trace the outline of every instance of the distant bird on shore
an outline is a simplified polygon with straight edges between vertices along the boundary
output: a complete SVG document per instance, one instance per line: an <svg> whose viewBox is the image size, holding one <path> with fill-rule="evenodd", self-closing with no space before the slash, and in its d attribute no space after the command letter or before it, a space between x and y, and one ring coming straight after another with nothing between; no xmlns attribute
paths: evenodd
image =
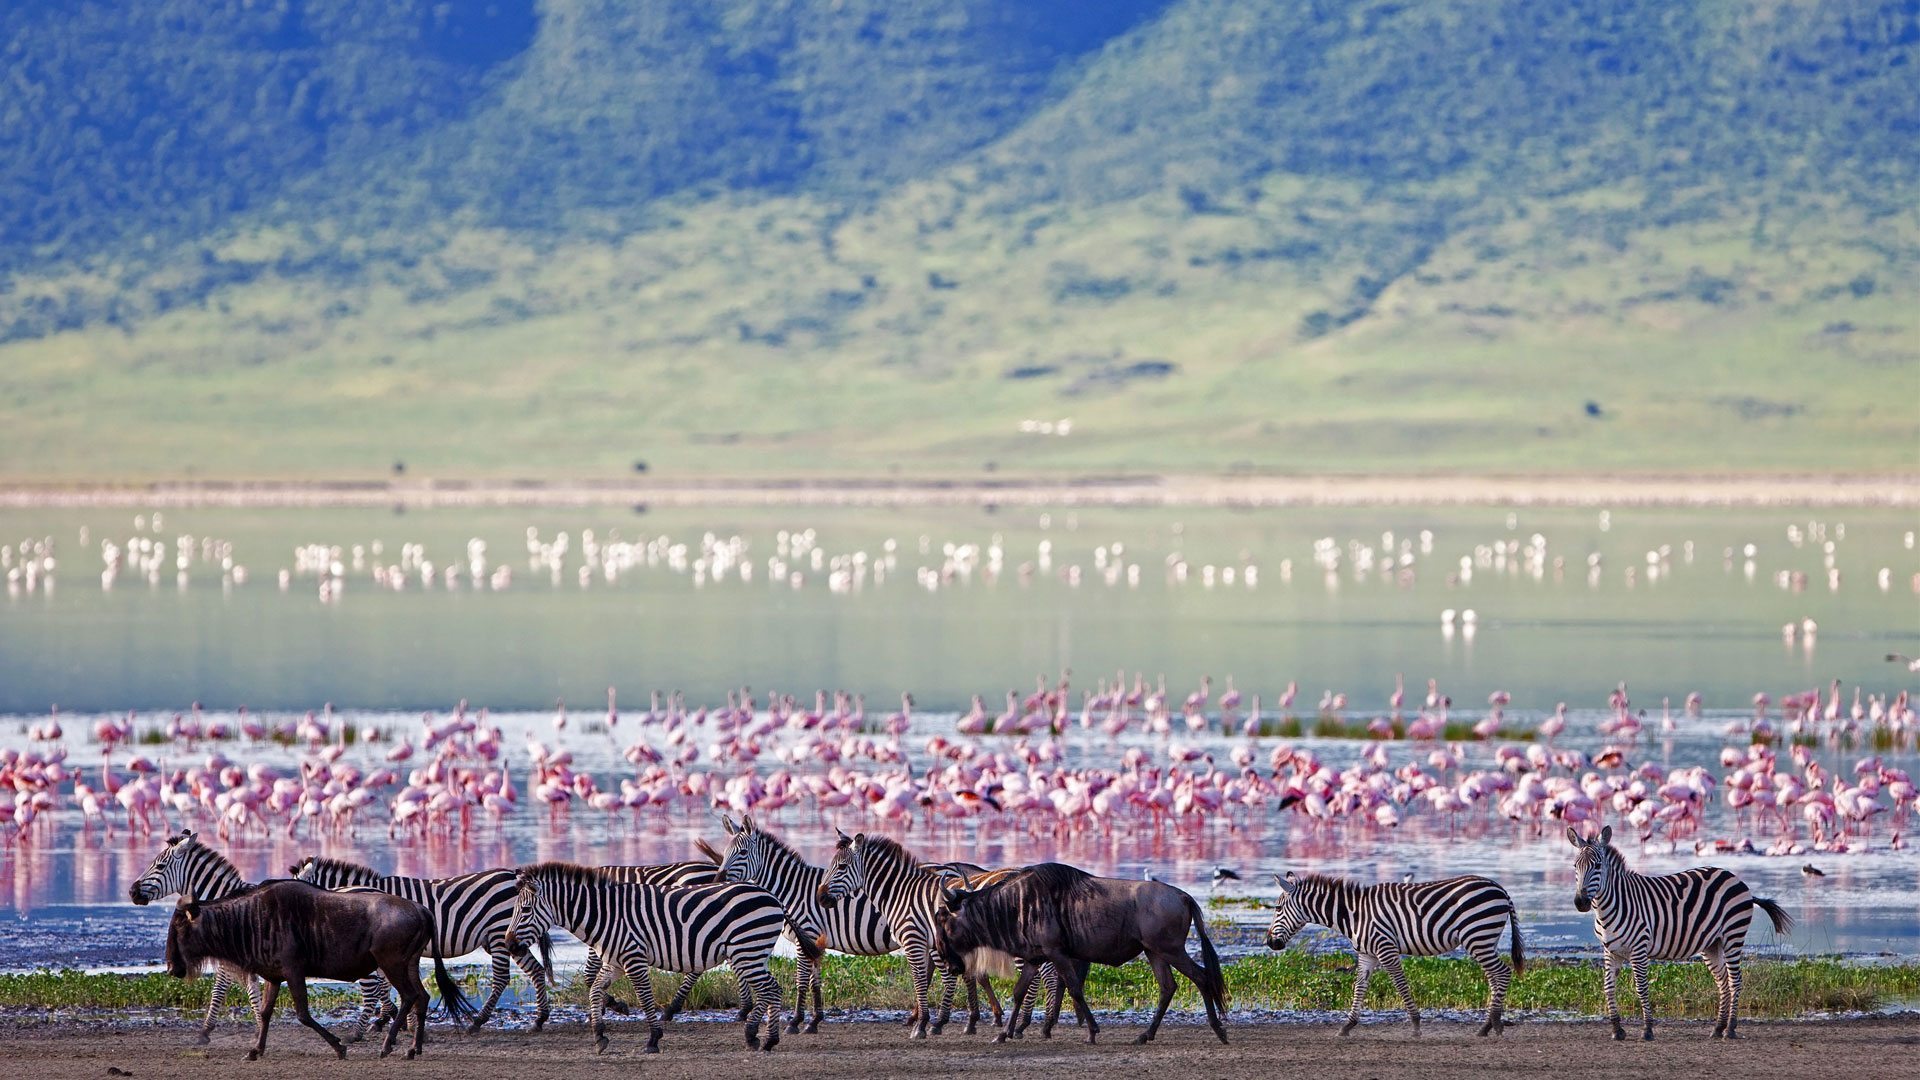
<svg viewBox="0 0 1920 1080"><path fill-rule="evenodd" d="M1897 653L1887 653L1885 658L1888 662L1901 663L1905 664L1907 669L1911 673L1920 673L1920 657L1911 657Z"/></svg>
<svg viewBox="0 0 1920 1080"><path fill-rule="evenodd" d="M1801 871L1804 876L1811 878L1816 877L1825 877L1824 872L1810 863L1802 866Z"/></svg>
<svg viewBox="0 0 1920 1080"><path fill-rule="evenodd" d="M1215 867L1211 875L1211 888L1217 890L1223 882L1231 880L1237 881L1241 879L1239 874L1230 868L1222 867Z"/></svg>

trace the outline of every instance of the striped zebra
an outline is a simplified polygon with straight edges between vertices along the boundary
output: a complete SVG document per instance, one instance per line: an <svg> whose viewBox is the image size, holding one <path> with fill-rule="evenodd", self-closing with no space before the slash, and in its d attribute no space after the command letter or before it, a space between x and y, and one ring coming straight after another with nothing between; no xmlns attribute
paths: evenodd
<svg viewBox="0 0 1920 1080"><path fill-rule="evenodd" d="M1485 877L1465 876L1436 881L1363 885L1333 876L1311 875L1302 878L1290 872L1284 877L1274 875L1281 894L1266 938L1269 949L1282 950L1306 924L1320 924L1349 939L1357 953L1358 965L1349 1017L1340 1034L1345 1037L1357 1026L1371 975L1376 968L1388 972L1418 1035L1420 1014L1401 963L1402 955L1438 955L1462 947L1483 968L1491 988L1488 1012L1478 1035L1502 1034L1505 999L1513 976L1524 970L1524 952L1514 903L1501 885ZM1499 954L1499 939L1506 926L1511 926L1511 972Z"/></svg>
<svg viewBox="0 0 1920 1080"><path fill-rule="evenodd" d="M723 884L669 888L620 882L592 868L559 862L547 862L521 868L508 946L518 952L557 924L607 958L589 990L589 1014L597 1051L606 1050L604 1011L606 989L618 972L627 974L651 1028L644 1053L657 1053L664 1023L652 991L651 967L696 974L723 963L731 966L752 1005L745 1033L748 1048L771 1050L779 1040L780 991L766 964L787 920L776 896L753 885ZM759 1034L761 1016L768 1026L764 1047Z"/></svg>
<svg viewBox="0 0 1920 1080"><path fill-rule="evenodd" d="M1017 871L1011 869L987 870L967 864L923 864L891 838L861 834L851 837L840 831L834 857L825 870L825 882L817 891L818 905L831 909L850 897L862 898L881 912L898 947L906 952L916 1000L907 1020L911 1038L927 1038L930 1020L932 1033L939 1034L949 1020L959 978L966 977L969 1001L968 1035L976 1032L979 1019L977 989L985 987L998 1023L1002 1013L986 975L951 970L933 949L934 914L944 901L943 890L963 879L971 886L987 885ZM1063 986L1049 964L1036 973L1045 979L1048 992L1056 1003ZM932 978L936 971L942 976L942 999L939 1017L935 1021L930 1004ZM1028 1006L1024 999L1012 1003L1016 1012Z"/></svg>
<svg viewBox="0 0 1920 1080"><path fill-rule="evenodd" d="M1718 1007L1714 1038L1737 1038L1738 1003L1742 982L1740 964L1755 905L1769 914L1775 934L1789 934L1794 920L1775 900L1758 898L1734 873L1714 867L1699 867L1668 875L1650 876L1631 872L1619 851L1611 846L1612 826L1606 826L1596 838L1586 839L1570 826L1566 837L1576 849L1576 910L1593 912L1595 929L1604 951L1604 994L1615 1040L1626 1039L1616 995L1619 968L1630 964L1643 1013L1643 1040L1653 1040L1653 1016L1649 988L1651 960L1686 960L1699 955L1714 974Z"/></svg>
<svg viewBox="0 0 1920 1080"><path fill-rule="evenodd" d="M403 897L425 907L433 917L438 955L453 957L476 951L488 952L491 963L491 993L467 1029L476 1033L490 1016L509 983L511 970L505 938L511 923L517 887L513 869L492 869L448 878L434 879L381 875L370 867L343 860L310 856L291 866L292 877L329 889L360 885ZM550 1011L549 971L551 941L540 942L549 963L546 967L529 952L514 958L535 986L538 1006L533 1030L542 1030ZM384 993L374 1026L384 1025L392 1010ZM363 1015L360 1032L364 1035L368 1020Z"/></svg>

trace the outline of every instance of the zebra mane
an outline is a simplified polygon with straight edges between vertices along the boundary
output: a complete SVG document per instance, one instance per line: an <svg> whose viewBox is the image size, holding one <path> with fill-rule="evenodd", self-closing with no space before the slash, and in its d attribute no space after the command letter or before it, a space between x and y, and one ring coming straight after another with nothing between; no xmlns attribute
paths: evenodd
<svg viewBox="0 0 1920 1080"><path fill-rule="evenodd" d="M348 860L315 856L313 861L317 874L329 871L344 875L363 875L367 877L377 879L382 876L372 868L366 865Z"/></svg>
<svg viewBox="0 0 1920 1080"><path fill-rule="evenodd" d="M612 879L596 868L564 861L548 861L520 867L517 873L523 878L529 877L566 884L595 885L610 883Z"/></svg>
<svg viewBox="0 0 1920 1080"><path fill-rule="evenodd" d="M768 845L776 852L783 854L789 859L802 865L810 865L807 860L775 833L762 829L755 828L753 835ZM869 844L880 838L874 837L868 837Z"/></svg>
<svg viewBox="0 0 1920 1080"><path fill-rule="evenodd" d="M919 868L921 864L919 859L898 842L889 837L866 833L864 841L868 854L878 854L881 858L899 863L910 870Z"/></svg>
<svg viewBox="0 0 1920 1080"><path fill-rule="evenodd" d="M198 836L189 835L184 837L188 842L182 855L182 859L190 859L196 856L213 866L216 872L228 873L245 884L245 878L225 855L214 848L203 843Z"/></svg>
<svg viewBox="0 0 1920 1080"><path fill-rule="evenodd" d="M1298 876L1296 887L1302 889L1311 886L1316 892L1326 895L1350 892L1362 887L1350 879L1341 876L1315 873Z"/></svg>

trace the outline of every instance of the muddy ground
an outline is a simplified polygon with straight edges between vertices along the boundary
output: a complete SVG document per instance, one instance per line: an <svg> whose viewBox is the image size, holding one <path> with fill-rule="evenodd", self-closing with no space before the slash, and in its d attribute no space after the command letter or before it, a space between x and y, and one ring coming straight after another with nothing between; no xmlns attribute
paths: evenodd
<svg viewBox="0 0 1920 1080"><path fill-rule="evenodd" d="M1844 1020L1751 1023L1740 1043L1712 1042L1707 1025L1665 1023L1653 1043L1611 1041L1603 1023L1533 1021L1514 1025L1500 1040L1478 1039L1466 1023L1429 1022L1416 1040L1404 1024L1369 1025L1343 1040L1331 1024L1232 1024L1230 1046L1220 1046L1206 1029L1188 1022L1165 1027L1154 1045L1134 1046L1138 1024L1104 1024L1099 1045L1087 1046L1076 1028L1055 1037L994 1045L987 1036L941 1035L924 1043L908 1042L897 1024L881 1021L829 1023L820 1035L787 1037L771 1055L748 1052L738 1025L702 1021L670 1025L660 1055L642 1059L643 1030L627 1022L612 1027L609 1053L595 1057L588 1033L578 1024L560 1025L541 1034L491 1031L467 1037L435 1025L422 1060L378 1059L373 1047L357 1045L339 1062L316 1036L285 1017L276 1021L263 1062L245 1062L251 1028L225 1024L208 1047L196 1046L192 1029L177 1021L150 1025L118 1019L38 1021L17 1016L0 1021L0 1075L41 1080L118 1076L219 1080L223 1078L404 1076L494 1080L562 1076L575 1080L634 1076L728 1080L737 1077L932 1077L971 1074L1238 1077L1482 1078L1495 1075L1552 1075L1556 1080L1650 1076L1920 1076L1920 1014Z"/></svg>

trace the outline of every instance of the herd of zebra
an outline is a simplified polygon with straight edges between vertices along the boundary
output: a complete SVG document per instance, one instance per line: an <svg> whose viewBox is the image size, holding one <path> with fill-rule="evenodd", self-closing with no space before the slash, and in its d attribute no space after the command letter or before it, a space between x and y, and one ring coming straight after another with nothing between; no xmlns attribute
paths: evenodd
<svg viewBox="0 0 1920 1080"><path fill-rule="evenodd" d="M661 865L587 867L554 861L437 879L386 876L356 863L314 856L293 865L290 879L253 884L190 830L174 835L129 892L136 905L179 895L168 943L169 970L183 978L210 962L216 973L199 1041L206 1042L234 982L244 986L258 1020L260 1054L280 983L289 982L295 1009L344 1057L345 1049L306 1009L307 977L358 980L362 1002L354 1041L390 1023L386 1047L412 1011L416 1053L424 1036L425 996L416 965L430 951L448 1016L476 1031L489 1019L518 965L536 989L535 1030L550 1017L551 929L558 926L588 946L589 1016L597 1050L606 1051L605 1012L630 1010L607 992L618 974L628 975L651 1031L643 1052L652 1054L701 972L726 964L737 974L748 1046L772 1050L781 1036L782 993L767 967L778 938L785 935L797 947L795 1009L784 1030L817 1032L824 1015L821 987L827 950L862 956L905 952L912 980L911 1037L939 1033L951 1018L958 985L968 988L968 1034L977 1031L983 992L1002 1040L1025 1033L1037 988L1047 1001L1042 1033L1049 1038L1067 996L1093 1042L1100 1028L1083 995L1090 964L1120 965L1145 954L1160 988L1157 1010L1138 1042L1153 1040L1175 992L1175 970L1198 989L1211 1028L1224 1044L1227 987L1201 908L1190 895L1163 882L1099 878L1060 863L993 869L965 863L922 863L894 839L840 833L829 865L818 867L750 818L723 818L729 839L723 851L701 842L702 859ZM1278 951L1306 924L1323 925L1351 941L1359 961L1345 1035L1356 1026L1372 973L1387 972L1417 1032L1421 1018L1400 958L1463 949L1484 969L1491 991L1480 1036L1502 1033L1506 991L1525 964L1517 914L1506 889L1484 876L1372 885L1291 872L1283 877L1265 944ZM1786 934L1792 919L1725 869L1699 868L1661 877L1635 874L1612 845L1610 826L1591 838L1567 829L1576 854L1576 908L1592 912L1605 957L1603 986L1614 1038L1625 1039L1616 993L1618 970L1630 967L1643 1010L1643 1039L1653 1039L1649 962L1702 957L1714 973L1719 1005L1714 1037L1737 1038L1742 949L1756 905ZM441 958L478 951L491 957L489 993L476 1011L446 975ZM685 974L676 994L663 1009L653 995L652 968ZM1012 970L1019 979L1004 1011L987 976ZM395 897L426 921L427 935L395 913ZM1186 952L1190 934L1199 940L1199 962ZM391 954L411 948L397 973ZM1509 964L1498 944L1510 929Z"/></svg>

